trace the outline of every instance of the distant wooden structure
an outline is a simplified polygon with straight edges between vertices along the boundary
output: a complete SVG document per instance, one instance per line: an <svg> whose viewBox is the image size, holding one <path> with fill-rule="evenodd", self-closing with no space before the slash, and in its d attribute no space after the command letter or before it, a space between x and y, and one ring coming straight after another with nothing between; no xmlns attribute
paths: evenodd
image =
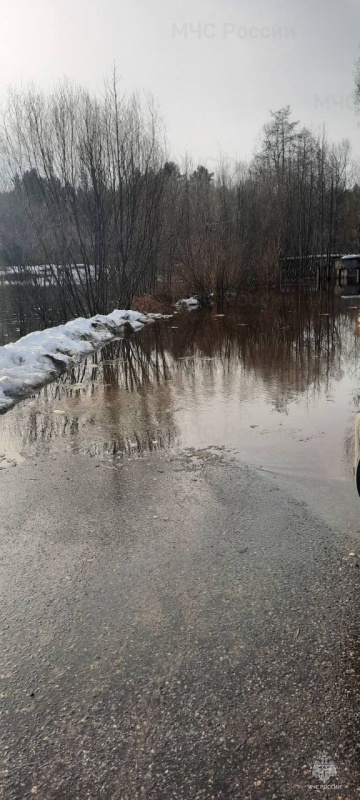
<svg viewBox="0 0 360 800"><path fill-rule="evenodd" d="M338 280L340 284L342 283L350 277L355 279L357 284L360 284L360 254L349 254L341 257L340 262L336 265L335 269Z"/></svg>
<svg viewBox="0 0 360 800"><path fill-rule="evenodd" d="M325 284L331 282L342 261L342 254L334 253L336 254L310 254L303 256L298 256L288 257L281 259L281 279L283 284L290 285L315 285L319 288Z"/></svg>

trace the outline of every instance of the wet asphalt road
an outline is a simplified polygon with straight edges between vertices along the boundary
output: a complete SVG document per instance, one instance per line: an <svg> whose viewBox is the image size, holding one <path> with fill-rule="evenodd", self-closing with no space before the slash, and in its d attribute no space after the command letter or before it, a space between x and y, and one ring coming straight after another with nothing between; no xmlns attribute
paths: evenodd
<svg viewBox="0 0 360 800"><path fill-rule="evenodd" d="M311 499L312 486L292 491L290 481L201 453L194 458L157 455L121 463L65 453L0 472L2 663L1 798L50 800L91 798L98 800L248 798L352 798L359 797L359 687L358 612L359 568L357 531L346 520L346 505L355 522L357 508L351 486L336 483L322 490L323 511ZM328 788L311 774L312 764L320 751L326 751L338 769Z"/></svg>

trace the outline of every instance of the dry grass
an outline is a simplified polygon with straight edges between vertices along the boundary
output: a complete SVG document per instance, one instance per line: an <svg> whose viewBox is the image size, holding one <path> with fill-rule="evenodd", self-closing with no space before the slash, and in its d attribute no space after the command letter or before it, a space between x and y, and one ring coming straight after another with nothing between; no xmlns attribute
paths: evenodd
<svg viewBox="0 0 360 800"><path fill-rule="evenodd" d="M158 299L153 295L149 294L145 294L141 296L135 296L131 305L133 309L141 313L161 313L164 309L164 304Z"/></svg>
<svg viewBox="0 0 360 800"><path fill-rule="evenodd" d="M135 296L131 305L133 309L142 313L171 313L171 312L176 301L186 296L187 292L187 288L184 284L181 278L175 277L172 282L171 288L161 288L160 285L153 294L147 294Z"/></svg>

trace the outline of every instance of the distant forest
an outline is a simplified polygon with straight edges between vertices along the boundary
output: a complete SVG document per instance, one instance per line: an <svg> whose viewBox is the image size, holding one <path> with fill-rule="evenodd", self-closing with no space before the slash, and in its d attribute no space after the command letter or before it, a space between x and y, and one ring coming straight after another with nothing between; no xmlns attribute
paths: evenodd
<svg viewBox="0 0 360 800"><path fill-rule="evenodd" d="M167 158L163 126L154 103L135 94L129 97L119 96L115 78L100 98L66 83L54 92L44 93L33 89L11 92L0 125L0 168L3 190L0 194L0 258L2 287L12 284L46 325L60 318L108 312L114 307L129 308L135 296L174 292L180 283L186 293L195 292L204 299L212 292L221 299L229 292L259 285L270 289L279 283L281 260L290 256L302 259L309 255L360 251L360 178L346 139L337 145L329 143L324 132L318 136L294 120L289 106L272 113L262 132L260 144L250 163L222 164L215 175L204 166L179 165ZM356 90L360 99L360 78Z"/></svg>

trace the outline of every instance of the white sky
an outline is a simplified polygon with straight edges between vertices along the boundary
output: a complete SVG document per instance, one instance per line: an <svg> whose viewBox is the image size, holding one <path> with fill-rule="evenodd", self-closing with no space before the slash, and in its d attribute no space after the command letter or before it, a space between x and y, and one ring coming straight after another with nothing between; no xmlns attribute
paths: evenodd
<svg viewBox="0 0 360 800"><path fill-rule="evenodd" d="M269 112L290 103L296 119L319 130L324 122L331 140L349 138L355 154L360 157L360 121L352 106L355 62L360 52L360 0L30 0L29 0L0 0L1 41L0 56L0 97L4 97L8 84L25 84L31 80L46 88L65 76L101 92L104 76L110 76L115 63L124 90L139 88L151 91L158 102L165 122L172 156L180 159L187 151L196 162L201 161L211 168L222 154L230 158L246 159L251 156L262 126L269 116Z"/></svg>

